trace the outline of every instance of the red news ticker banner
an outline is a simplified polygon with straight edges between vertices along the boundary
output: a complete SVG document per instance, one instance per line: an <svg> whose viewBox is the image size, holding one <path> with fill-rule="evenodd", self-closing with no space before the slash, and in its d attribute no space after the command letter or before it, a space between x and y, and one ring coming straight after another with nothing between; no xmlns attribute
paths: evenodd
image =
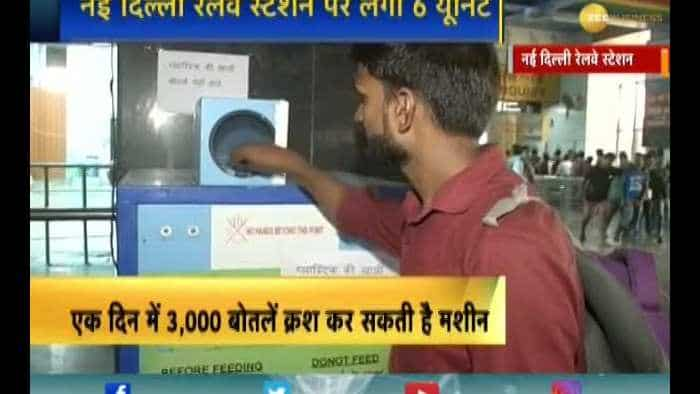
<svg viewBox="0 0 700 394"><path fill-rule="evenodd" d="M670 46L608 46L590 45L586 46L574 45L516 45L511 47L512 60L508 71L515 74L579 74L602 73L633 73L660 74L665 77L670 77Z"/></svg>

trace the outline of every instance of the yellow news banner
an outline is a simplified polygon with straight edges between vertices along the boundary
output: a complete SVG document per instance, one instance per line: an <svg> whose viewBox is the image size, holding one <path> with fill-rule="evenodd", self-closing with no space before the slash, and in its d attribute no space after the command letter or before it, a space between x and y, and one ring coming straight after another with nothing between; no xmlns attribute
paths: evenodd
<svg viewBox="0 0 700 394"><path fill-rule="evenodd" d="M505 345L506 335L506 277L479 277L461 278L405 277L401 278L327 278L317 279L295 278L150 278L31 279L30 287L30 342L35 345L61 344L104 345L409 345Z"/></svg>

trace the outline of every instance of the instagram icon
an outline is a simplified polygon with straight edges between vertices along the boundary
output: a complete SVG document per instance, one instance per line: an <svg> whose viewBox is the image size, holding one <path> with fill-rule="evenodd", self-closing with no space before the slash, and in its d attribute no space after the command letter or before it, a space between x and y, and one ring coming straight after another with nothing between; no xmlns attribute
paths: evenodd
<svg viewBox="0 0 700 394"><path fill-rule="evenodd" d="M557 381L552 384L551 394L582 394L582 386L580 381L570 380L564 381Z"/></svg>

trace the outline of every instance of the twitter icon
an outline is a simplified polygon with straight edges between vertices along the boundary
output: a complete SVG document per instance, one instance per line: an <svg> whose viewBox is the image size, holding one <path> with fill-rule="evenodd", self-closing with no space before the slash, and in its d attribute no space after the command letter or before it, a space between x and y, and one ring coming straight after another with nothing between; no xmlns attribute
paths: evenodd
<svg viewBox="0 0 700 394"><path fill-rule="evenodd" d="M278 380L274 380L272 381L268 381L264 382L264 389L263 394L291 394L292 392L290 383L286 381Z"/></svg>

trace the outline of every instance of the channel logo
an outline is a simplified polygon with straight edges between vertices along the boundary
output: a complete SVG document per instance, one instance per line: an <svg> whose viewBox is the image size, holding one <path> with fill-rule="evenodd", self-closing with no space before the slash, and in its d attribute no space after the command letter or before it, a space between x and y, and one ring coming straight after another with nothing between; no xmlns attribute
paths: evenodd
<svg viewBox="0 0 700 394"><path fill-rule="evenodd" d="M105 386L105 394L131 394L131 388L129 383L107 383Z"/></svg>
<svg viewBox="0 0 700 394"><path fill-rule="evenodd" d="M551 394L582 394L582 385L580 381L572 380L566 380L564 381L556 381L552 384L551 389Z"/></svg>
<svg viewBox="0 0 700 394"><path fill-rule="evenodd" d="M406 384L404 394L440 394L440 388L438 383L432 382L414 382Z"/></svg>

